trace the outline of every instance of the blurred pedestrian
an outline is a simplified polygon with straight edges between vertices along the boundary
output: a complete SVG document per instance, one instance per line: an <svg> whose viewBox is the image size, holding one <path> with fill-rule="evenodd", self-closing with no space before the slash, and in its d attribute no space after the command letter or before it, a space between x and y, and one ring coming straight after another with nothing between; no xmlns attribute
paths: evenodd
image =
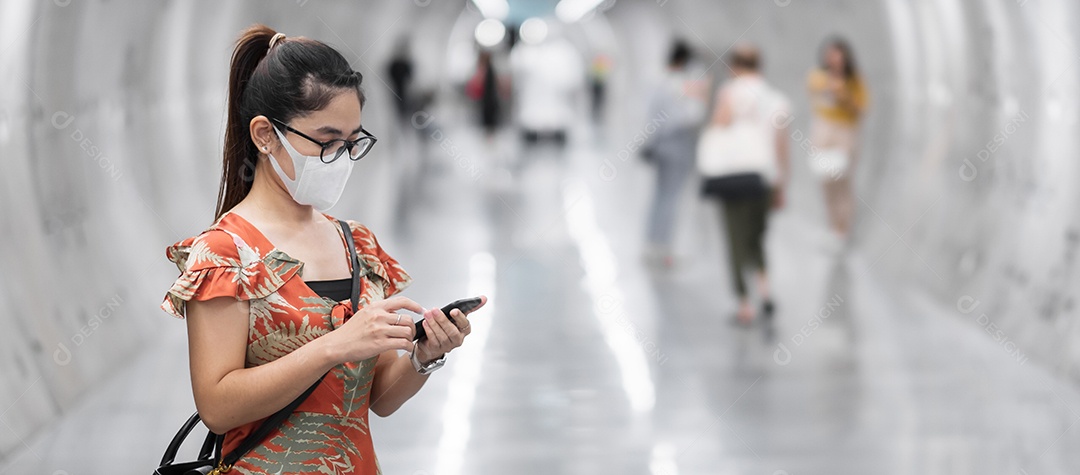
<svg viewBox="0 0 1080 475"><path fill-rule="evenodd" d="M741 44L734 49L728 60L733 76L720 87L711 125L701 138L698 151L698 166L704 178L703 191L706 195L717 197L721 203L730 254L730 269L739 303L735 321L745 325L755 320L755 310L750 300L745 274L755 269L763 316L769 321L774 312L767 272L764 242L769 209L783 207L785 184L789 175L787 129L789 106L787 99L767 83L760 72L761 60L757 47Z"/></svg>
<svg viewBox="0 0 1080 475"><path fill-rule="evenodd" d="M489 141L493 138L500 121L501 107L499 78L496 72L492 55L489 51L480 51L474 76L469 80L466 86L467 95L477 102L479 119Z"/></svg>
<svg viewBox="0 0 1080 475"><path fill-rule="evenodd" d="M387 67L392 90L396 100L395 104L399 121L404 123L408 120L416 106L413 101L411 87L413 76L413 63L407 38L401 38L395 48L394 55Z"/></svg>
<svg viewBox="0 0 1080 475"><path fill-rule="evenodd" d="M648 219L648 248L646 252L646 261L668 267L673 266L672 241L678 200L686 183L692 172L698 134L706 117L707 85L698 78L693 78L686 68L692 59L692 51L685 42L677 41L673 44L669 57L666 75L653 94L648 108L647 137L643 152L646 158L656 169L656 185Z"/></svg>
<svg viewBox="0 0 1080 475"><path fill-rule="evenodd" d="M606 92L608 79L612 68L612 61L606 54L600 53L594 56L590 65L589 74L591 109L593 121L598 123L602 122L604 108L607 96Z"/></svg>
<svg viewBox="0 0 1080 475"><path fill-rule="evenodd" d="M834 37L825 41L820 51L820 65L809 73L807 83L813 114L810 137L812 145L809 164L811 169L819 178L823 186L824 196L830 226L841 243L845 242L850 230L854 206L852 179L854 168L858 160L858 129L868 103L868 94L862 79L859 75L849 43L842 38Z"/></svg>

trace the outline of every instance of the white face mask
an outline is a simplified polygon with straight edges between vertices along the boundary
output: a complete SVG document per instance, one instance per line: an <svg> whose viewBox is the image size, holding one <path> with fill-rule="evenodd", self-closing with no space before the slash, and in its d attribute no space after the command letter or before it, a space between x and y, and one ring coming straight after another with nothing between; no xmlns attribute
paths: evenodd
<svg viewBox="0 0 1080 475"><path fill-rule="evenodd" d="M269 160L277 174L286 186L290 194L297 203L311 206L321 212L331 208L339 199L344 189L353 167L353 161L345 154L333 162L328 164L322 162L319 156L305 156L296 151L288 140L275 126L274 129L292 161L296 179L292 180L285 174L275 158L271 155Z"/></svg>

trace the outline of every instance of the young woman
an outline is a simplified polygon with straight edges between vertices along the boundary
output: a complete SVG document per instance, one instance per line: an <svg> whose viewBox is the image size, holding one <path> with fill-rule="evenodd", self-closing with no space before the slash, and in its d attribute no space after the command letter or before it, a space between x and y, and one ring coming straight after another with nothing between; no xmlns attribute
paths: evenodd
<svg viewBox="0 0 1080 475"><path fill-rule="evenodd" d="M223 167L215 223L202 233L169 246L166 253L182 273L167 294L162 309L187 321L191 378L196 406L205 424L215 433L224 434L223 453L228 454L267 417L285 407L317 381L322 381L286 421L232 467L236 473L379 473L368 423L368 409L383 417L393 413L424 385L428 373L439 366L446 353L461 345L471 326L459 311L452 312L456 325L438 310L427 311L407 297L391 297L410 283L410 277L361 223L347 222L363 272L358 310L354 315L350 304L352 265L346 236L334 217L322 213L338 200L356 160L362 158L376 141L361 125L363 99L362 78L335 49L315 40L287 37L259 24L243 33L232 56ZM426 338L413 346L413 320L395 313L401 309L423 314Z"/></svg>
<svg viewBox="0 0 1080 475"><path fill-rule="evenodd" d="M733 47L729 62L732 77L721 85L711 122L713 126L730 127L740 126L744 137L740 143L751 150L739 150L739 154L756 156L753 169L761 170L761 178L756 180L752 186L744 186L737 197L721 198L725 228L729 246L730 270L738 299L736 322L748 326L755 318L755 312L749 297L745 274L751 271L756 273L757 289L762 301L762 314L767 322L772 319L775 309L771 296L764 243L770 209L780 209L784 205L786 185L790 170L787 126L783 119L790 116L790 107L787 98L767 82L761 73L761 57L757 47L747 44ZM757 150L765 153L750 153Z"/></svg>
<svg viewBox="0 0 1080 475"><path fill-rule="evenodd" d="M858 73L849 43L839 38L833 38L826 41L821 49L820 66L809 73L808 86L813 115L811 138L815 152L811 157L811 169L816 171L822 182L830 226L841 242L845 241L849 232L855 204L853 196L851 179L857 159L857 138L860 121L867 106L867 91Z"/></svg>

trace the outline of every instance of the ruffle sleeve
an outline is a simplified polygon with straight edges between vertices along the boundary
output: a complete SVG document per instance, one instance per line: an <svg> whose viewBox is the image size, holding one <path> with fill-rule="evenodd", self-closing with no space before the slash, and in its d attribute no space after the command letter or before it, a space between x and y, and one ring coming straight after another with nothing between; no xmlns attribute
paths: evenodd
<svg viewBox="0 0 1080 475"><path fill-rule="evenodd" d="M375 236L366 226L351 220L346 220L353 235L353 239L357 249L358 258L364 261L380 279L377 284L381 285L385 297L389 297L402 291L411 284L412 278L401 266L398 261L389 255L378 242Z"/></svg>
<svg viewBox="0 0 1080 475"><path fill-rule="evenodd" d="M197 236L185 239L166 248L166 257L178 266L180 274L167 293L161 305L162 310L182 320L186 315L186 303L193 300L203 301L221 297L230 297L240 300L247 300L264 298L273 293L300 270L300 263L276 251L270 253L264 258L260 258L257 249L252 249L237 235L221 229L210 229Z"/></svg>

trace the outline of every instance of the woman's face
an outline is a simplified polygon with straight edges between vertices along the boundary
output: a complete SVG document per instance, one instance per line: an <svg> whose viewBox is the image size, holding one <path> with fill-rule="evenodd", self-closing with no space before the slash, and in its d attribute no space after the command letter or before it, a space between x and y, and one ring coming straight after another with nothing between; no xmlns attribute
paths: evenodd
<svg viewBox="0 0 1080 475"><path fill-rule="evenodd" d="M318 141L325 142L335 139L355 139L360 135L361 119L361 108L358 95L351 91L346 91L333 98L325 108L293 119L287 125ZM281 132L297 152L305 156L316 157L320 156L321 146L307 139L278 126ZM283 172L292 179L296 179L295 170L287 152L280 142L276 141L270 151L276 157Z"/></svg>
<svg viewBox="0 0 1080 475"><path fill-rule="evenodd" d="M839 48L835 46L829 46L825 52L825 62L826 66L830 71L840 73L838 72L843 72L845 60L843 51Z"/></svg>

